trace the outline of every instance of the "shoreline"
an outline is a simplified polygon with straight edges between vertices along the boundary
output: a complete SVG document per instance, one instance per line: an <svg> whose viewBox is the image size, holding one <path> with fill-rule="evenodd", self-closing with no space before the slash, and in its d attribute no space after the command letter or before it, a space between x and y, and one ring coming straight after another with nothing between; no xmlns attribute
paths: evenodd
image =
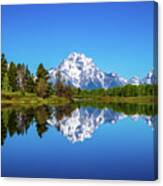
<svg viewBox="0 0 163 186"><path fill-rule="evenodd" d="M53 95L46 98L42 98L37 96L33 93L26 93L23 95L19 92L11 92L13 93L5 92L7 93L3 92L1 94L1 104L16 105L20 105L24 104L33 105L31 104L41 105L45 104L46 105L56 105L54 106L63 105L76 103L78 104L82 103L93 104L109 104L114 103L119 104L117 103L139 104L152 104L157 105L158 103L158 98L154 96L144 96L130 97L110 96L88 96L84 97L74 96L72 100L62 97L60 97Z"/></svg>

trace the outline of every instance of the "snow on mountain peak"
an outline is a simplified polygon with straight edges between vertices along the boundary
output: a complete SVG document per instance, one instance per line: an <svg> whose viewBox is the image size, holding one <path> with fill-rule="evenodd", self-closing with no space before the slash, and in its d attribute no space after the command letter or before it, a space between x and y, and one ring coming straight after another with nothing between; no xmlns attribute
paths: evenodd
<svg viewBox="0 0 163 186"><path fill-rule="evenodd" d="M85 56L84 54L75 52L70 53L67 58L63 60L63 62L59 65L58 69L55 69L49 73L51 79L55 79L54 75L57 74L53 71L59 70L66 84L74 86L78 88L86 89L87 88L91 89L94 88L98 88L98 87L102 88L104 81L104 73L101 71L99 69L93 62L93 59Z"/></svg>
<svg viewBox="0 0 163 186"><path fill-rule="evenodd" d="M134 85L138 85L141 84L141 81L139 77L137 76L133 76L132 78L128 80L128 84Z"/></svg>
<svg viewBox="0 0 163 186"><path fill-rule="evenodd" d="M73 65L78 67L82 67L82 68L86 66L87 65L93 64L93 62L92 58L89 58L84 55L85 54L74 52L73 52L69 54L68 57L64 59L63 63L61 63L60 67L64 66L69 65L69 67L70 69Z"/></svg>
<svg viewBox="0 0 163 186"><path fill-rule="evenodd" d="M100 70L94 63L92 58L86 56L85 54L76 52L73 52L68 55L68 57L64 59L62 63L57 67L59 68L49 70L49 75L51 83L55 83L56 79L56 73L59 71L61 73L61 77L67 85L75 86L73 87L84 89L109 88L119 86L123 86L127 84L135 85L144 84L152 84L156 82L156 79L154 75L153 71L149 72L146 77L142 80L137 76L135 76L128 80L122 77L118 76L118 74L114 72L110 73L106 73Z"/></svg>
<svg viewBox="0 0 163 186"><path fill-rule="evenodd" d="M153 70L152 70L149 72L148 73L144 78L142 81L143 84L157 84L158 81L156 72Z"/></svg>

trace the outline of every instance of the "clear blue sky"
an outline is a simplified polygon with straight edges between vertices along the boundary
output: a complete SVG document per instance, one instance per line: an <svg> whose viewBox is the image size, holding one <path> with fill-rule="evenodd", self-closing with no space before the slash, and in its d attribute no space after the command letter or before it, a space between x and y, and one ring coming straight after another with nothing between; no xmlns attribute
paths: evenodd
<svg viewBox="0 0 163 186"><path fill-rule="evenodd" d="M10 62L12 60L16 63L24 63L28 65L30 69L34 74L39 63L43 63L47 69L58 66L58 65L70 52L75 51L83 53L90 57L92 57L99 68L106 72L116 72L127 78L136 75L143 77L153 68L153 11L154 3L152 2L110 3L84 4L36 5L10 5L2 6L2 53L3 51Z"/></svg>

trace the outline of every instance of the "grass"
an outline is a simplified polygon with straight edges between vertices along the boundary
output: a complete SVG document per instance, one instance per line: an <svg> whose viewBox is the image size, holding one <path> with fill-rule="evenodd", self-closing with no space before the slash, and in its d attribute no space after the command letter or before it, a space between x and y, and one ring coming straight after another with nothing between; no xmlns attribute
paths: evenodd
<svg viewBox="0 0 163 186"><path fill-rule="evenodd" d="M71 109L69 108L74 108L84 106L82 107L92 106L90 107L95 107L100 109L107 108L111 109L114 111L123 112L126 114L134 114L136 113L140 114L153 115L157 113L157 97L151 96L128 97L115 97L105 96L99 97L101 96L83 97L75 97L73 102L72 102L67 99L62 97L58 97L54 95L44 99L36 96L34 93L25 93L25 95L20 92L2 92L2 101L1 99L2 105L2 109L10 107L9 108L13 107L14 109L17 108L22 108L26 109L31 108L37 109L37 107L45 105L47 106L64 107L69 104L71 107L66 108L69 112ZM63 114L65 111L65 109L60 109L60 110Z"/></svg>
<svg viewBox="0 0 163 186"><path fill-rule="evenodd" d="M35 95L34 93L27 93L23 94L20 92L4 92L4 90L1 94L2 97L1 102L3 104L10 104L15 105L19 104L19 105L23 104L32 105L44 105L42 104L49 105L57 105L55 106L64 105L69 103L71 102L67 99L62 97L58 97L55 95L53 95L49 97L44 99ZM147 96L129 97L122 97L116 96L112 97L108 96L104 96L100 97L101 96L77 97L78 96L74 97L74 102L83 102L92 103L94 102L102 104L117 103L127 103L146 104L157 104L157 97L151 96Z"/></svg>
<svg viewBox="0 0 163 186"><path fill-rule="evenodd" d="M54 95L44 99L35 95L34 93L25 93L24 95L20 92L2 92L1 95L1 103L4 104L10 104L15 105L19 104L20 105L24 104L31 105L41 105L46 104L51 105L57 105L55 106L62 105L70 103L68 102L70 101L65 98L58 97Z"/></svg>

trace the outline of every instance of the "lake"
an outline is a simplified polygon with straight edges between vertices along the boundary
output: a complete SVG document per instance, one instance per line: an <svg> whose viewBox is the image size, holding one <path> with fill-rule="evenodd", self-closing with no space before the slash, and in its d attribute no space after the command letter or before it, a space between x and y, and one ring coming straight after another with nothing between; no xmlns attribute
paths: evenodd
<svg viewBox="0 0 163 186"><path fill-rule="evenodd" d="M148 105L141 106L131 105L112 105L110 107L98 107L86 105L80 106L69 105L57 107L49 106L43 106L34 107L16 107L2 106L1 115L2 113L2 153L2 177L33 177L54 178L99 179L119 179L142 180L153 180L157 178L157 115L153 111L153 107Z"/></svg>

